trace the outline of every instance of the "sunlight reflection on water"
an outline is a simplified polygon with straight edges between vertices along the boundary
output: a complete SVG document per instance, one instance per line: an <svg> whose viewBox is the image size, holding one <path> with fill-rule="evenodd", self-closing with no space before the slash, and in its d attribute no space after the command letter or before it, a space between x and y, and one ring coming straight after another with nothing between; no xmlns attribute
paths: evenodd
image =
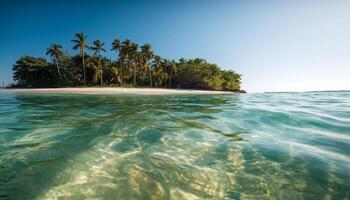
<svg viewBox="0 0 350 200"><path fill-rule="evenodd" d="M7 199L199 199L312 199L328 198L343 199L349 198L350 184L350 124L350 93L294 93L272 94L222 95L161 95L157 96L113 95L24 94L0 93L0 198Z"/></svg>

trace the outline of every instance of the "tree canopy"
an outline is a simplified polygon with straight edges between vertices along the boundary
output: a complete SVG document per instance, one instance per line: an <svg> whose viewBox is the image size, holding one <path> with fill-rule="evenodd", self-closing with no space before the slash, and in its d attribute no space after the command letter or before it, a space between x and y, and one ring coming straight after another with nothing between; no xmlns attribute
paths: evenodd
<svg viewBox="0 0 350 200"><path fill-rule="evenodd" d="M105 86L155 87L170 88L183 88L213 90L240 91L241 75L231 70L222 70L218 65L210 63L201 58L187 59L182 58L177 61L163 58L153 52L150 44L147 43L141 46L130 40L121 41L117 38L111 43L112 47L111 50L117 54L117 60L110 60L101 54L106 51L104 47L104 43L96 39L91 47L87 42L87 36L82 33L77 33L72 41L74 44L73 49L79 50L78 55L70 56L62 51L62 46L58 44L53 44L48 48L46 53L52 57L52 62L40 57L25 56L20 58L13 66L13 77L15 81L15 86L20 87L72 87L85 85L90 86L100 85ZM88 54L85 50L92 50L93 54Z"/></svg>

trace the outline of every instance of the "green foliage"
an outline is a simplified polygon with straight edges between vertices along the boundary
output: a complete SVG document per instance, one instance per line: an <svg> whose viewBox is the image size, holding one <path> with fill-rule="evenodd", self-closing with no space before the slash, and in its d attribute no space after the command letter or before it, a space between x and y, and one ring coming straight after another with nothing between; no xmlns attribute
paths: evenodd
<svg viewBox="0 0 350 200"><path fill-rule="evenodd" d="M208 63L206 60L198 58L194 59L187 60L183 59L177 64L177 71L174 77L174 83L176 87L185 88L203 89L212 90L219 90L236 91L240 89L240 75L232 71L223 71L215 64Z"/></svg>
<svg viewBox="0 0 350 200"><path fill-rule="evenodd" d="M48 63L44 58L40 58L28 56L26 56L19 59L13 67L14 75L13 77L19 87L54 87L57 83L56 67L52 64Z"/></svg>
<svg viewBox="0 0 350 200"><path fill-rule="evenodd" d="M112 43L112 50L118 54L118 59L113 61L101 55L105 50L103 47L104 44L98 40L94 41L93 46L89 47L86 40L87 36L82 33L78 33L75 40L71 40L75 44L73 49L79 49L79 54L71 57L61 51L62 46L57 44L51 45L47 50L47 54L52 57L52 62L48 62L46 59L37 57L25 56L19 59L13 66L14 78L17 87L60 87L71 86L78 87L82 85L91 86L104 86L143 87L157 87L184 88L214 90L239 91L241 82L241 76L235 72L222 70L215 64L209 63L205 60L199 58L186 60L182 58L179 61L164 59L154 54L150 44L146 43L139 48L139 45L129 40L122 41L115 39ZM94 55L89 55L85 53L86 48L94 51Z"/></svg>
<svg viewBox="0 0 350 200"><path fill-rule="evenodd" d="M222 71L223 82L222 87L223 90L232 91L239 91L240 89L241 79L241 75L238 74L233 71L229 70L230 71Z"/></svg>

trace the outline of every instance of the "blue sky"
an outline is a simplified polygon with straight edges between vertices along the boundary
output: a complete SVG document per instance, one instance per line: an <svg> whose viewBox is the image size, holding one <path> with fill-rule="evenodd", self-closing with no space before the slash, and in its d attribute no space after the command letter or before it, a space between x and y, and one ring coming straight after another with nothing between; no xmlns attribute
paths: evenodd
<svg viewBox="0 0 350 200"><path fill-rule="evenodd" d="M12 66L18 58L24 55L45 56L45 50L51 43L59 43L71 54L79 53L72 49L71 40L76 32L83 32L88 35L88 42L99 39L107 43L107 48L110 48L110 43L114 38L125 39L130 39L140 44L149 42L156 53L164 57L177 59L183 57L188 58L201 57L218 64L225 69L233 69L243 75L243 88L250 92L275 91L292 91L346 89L350 89L350 0L244 0L240 1L230 0L212 0L114 1L37 1L1 0L0 5L0 81L12 82ZM114 59L115 55L111 52L106 52L106 56Z"/></svg>

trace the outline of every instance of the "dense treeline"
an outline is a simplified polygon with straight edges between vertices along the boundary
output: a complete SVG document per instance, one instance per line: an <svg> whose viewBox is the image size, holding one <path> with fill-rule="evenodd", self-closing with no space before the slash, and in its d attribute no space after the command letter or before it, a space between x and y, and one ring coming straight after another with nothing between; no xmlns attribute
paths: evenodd
<svg viewBox="0 0 350 200"><path fill-rule="evenodd" d="M107 50L104 47L105 43L98 40L94 41L92 46L88 45L86 36L82 33L77 33L72 41L73 45L73 49L79 50L79 54L71 57L62 51L62 46L58 44L51 45L47 50L46 54L52 58L52 62L40 57L25 56L19 59L13 66L14 78L17 87L50 87L95 86L99 85L106 86L160 87L173 88L185 88L217 90L239 91L240 87L241 76L233 71L221 70L216 64L212 64L203 59L181 59L178 61L165 59L153 53L150 44L145 44L141 46L129 40L122 41L115 39L112 43L112 47L111 51L115 52L118 56L116 60L111 60L101 55ZM87 54L87 50L93 51L91 55Z"/></svg>

